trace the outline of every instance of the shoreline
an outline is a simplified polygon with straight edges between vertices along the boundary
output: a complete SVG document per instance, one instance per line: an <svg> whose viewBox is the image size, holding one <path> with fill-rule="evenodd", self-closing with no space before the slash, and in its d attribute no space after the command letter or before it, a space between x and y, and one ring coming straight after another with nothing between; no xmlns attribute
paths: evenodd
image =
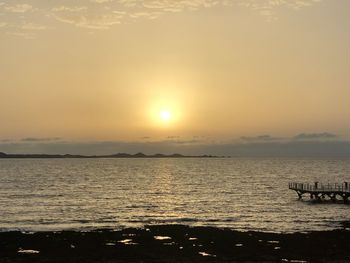
<svg viewBox="0 0 350 263"><path fill-rule="evenodd" d="M320 231L305 233L273 233L252 231L242 232L234 230L209 227L191 227L184 225L152 225L141 229L131 228L120 230L96 230L88 232L68 231L27 233L16 231L0 233L0 262L147 262L264 262L350 262L350 239L349 222L343 222L343 229L327 231Z"/></svg>

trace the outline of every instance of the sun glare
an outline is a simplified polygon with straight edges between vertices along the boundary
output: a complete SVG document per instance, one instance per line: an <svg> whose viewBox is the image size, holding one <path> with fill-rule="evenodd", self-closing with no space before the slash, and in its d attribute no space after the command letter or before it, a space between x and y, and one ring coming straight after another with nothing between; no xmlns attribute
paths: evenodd
<svg viewBox="0 0 350 263"><path fill-rule="evenodd" d="M166 110L162 110L160 113L160 117L162 121L169 121L171 118L171 114L170 112Z"/></svg>
<svg viewBox="0 0 350 263"><path fill-rule="evenodd" d="M182 111L180 111L181 106L173 100L160 99L158 100L151 101L149 108L148 115L149 120L151 121L150 125L154 126L154 128L162 130L163 129L173 129L178 128L179 123L182 115Z"/></svg>

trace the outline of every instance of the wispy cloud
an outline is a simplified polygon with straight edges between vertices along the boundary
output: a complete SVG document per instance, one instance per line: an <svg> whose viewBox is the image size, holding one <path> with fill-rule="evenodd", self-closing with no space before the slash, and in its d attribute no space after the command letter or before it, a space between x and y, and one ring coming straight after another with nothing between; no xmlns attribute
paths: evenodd
<svg viewBox="0 0 350 263"><path fill-rule="evenodd" d="M52 8L51 11L56 12L79 12L86 11L88 8L85 6L66 6L60 5L62 6L57 6Z"/></svg>
<svg viewBox="0 0 350 263"><path fill-rule="evenodd" d="M242 141L249 142L261 142L278 141L283 140L283 138L278 137L274 137L270 135L261 135L257 136L243 136L240 138Z"/></svg>
<svg viewBox="0 0 350 263"><path fill-rule="evenodd" d="M268 20L270 21L278 19L278 8L287 8L291 9L298 10L305 7L309 7L321 1L321 0L240 0L239 5L249 8L257 12ZM227 0L224 4L231 6L235 4L235 1Z"/></svg>
<svg viewBox="0 0 350 263"><path fill-rule="evenodd" d="M337 135L331 133L325 132L321 133L302 133L295 136L294 139L299 140L320 140L329 139L333 139L337 138Z"/></svg>
<svg viewBox="0 0 350 263"><path fill-rule="evenodd" d="M335 134L327 132L321 132L319 133L301 133L296 135L292 137L277 137L269 135L248 136L244 136L240 137L240 140L244 142L252 143L267 142L283 142L304 141L318 141L335 140L340 138Z"/></svg>
<svg viewBox="0 0 350 263"><path fill-rule="evenodd" d="M178 139L181 137L179 136L167 136L167 139Z"/></svg>
<svg viewBox="0 0 350 263"><path fill-rule="evenodd" d="M55 141L59 141L62 139L59 137L54 137L40 138L32 137L29 137L21 139L22 142L46 142Z"/></svg>
<svg viewBox="0 0 350 263"><path fill-rule="evenodd" d="M30 32L14 31L9 31L5 33L12 36L20 37L26 39L34 39L36 35L34 33Z"/></svg>
<svg viewBox="0 0 350 263"><path fill-rule="evenodd" d="M297 10L311 6L322 0L179 0L175 1L171 0L86 0L66 1L52 0L43 4L33 0L22 0L24 1L14 3L11 1L0 2L0 14L22 14L21 17L12 17L9 21L5 20L0 22L0 28L9 27L19 28L22 19L27 21L28 25L33 25L37 24L33 19L51 18L58 22L69 24L80 28L84 28L96 30L105 30L119 24L128 23L144 19L157 19L168 13L175 13L185 11L196 11L217 6L221 6L233 8L244 7L251 9L270 20L275 20L278 16L278 10L282 8L287 8ZM35 30L41 30L51 28L42 26L36 26L22 27L23 31L30 29ZM28 33L16 30L12 35L20 35L27 36ZM29 13L35 13L35 15L29 15Z"/></svg>
<svg viewBox="0 0 350 263"><path fill-rule="evenodd" d="M88 14L82 15L60 14L53 14L53 17L58 21L65 23L71 24L77 26L75 27L80 27L90 29L108 29L112 26L116 24L120 24L122 15L113 13L109 14L97 15L92 15L92 16Z"/></svg>
<svg viewBox="0 0 350 263"><path fill-rule="evenodd" d="M111 2L114 0L90 0L90 2L92 2L100 4L105 3Z"/></svg>
<svg viewBox="0 0 350 263"><path fill-rule="evenodd" d="M5 5L4 9L7 11L15 13L24 13L30 11L34 10L33 9L33 6L28 4L15 4L13 5Z"/></svg>
<svg viewBox="0 0 350 263"><path fill-rule="evenodd" d="M40 30L44 30L48 28L47 26L33 23L29 22L29 23L26 22L24 23L20 26L20 29L27 30L32 30L36 31Z"/></svg>

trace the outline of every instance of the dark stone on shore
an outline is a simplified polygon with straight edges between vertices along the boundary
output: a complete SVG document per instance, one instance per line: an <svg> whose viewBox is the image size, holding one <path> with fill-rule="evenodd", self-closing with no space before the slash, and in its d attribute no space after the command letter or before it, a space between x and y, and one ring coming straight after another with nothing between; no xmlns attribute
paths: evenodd
<svg viewBox="0 0 350 263"><path fill-rule="evenodd" d="M350 221L343 221L345 222L341 222L341 226L345 229L346 229L350 230Z"/></svg>
<svg viewBox="0 0 350 263"><path fill-rule="evenodd" d="M323 231L318 232L285 234L254 232L240 232L231 230L205 227L191 227L179 225L160 225L156 226L150 226L144 229L128 229L117 231L105 230L89 232L76 232L72 231L27 233L17 232L6 232L0 233L0 262L119 262L294 262L302 261L309 262L350 262L350 231L345 230Z"/></svg>

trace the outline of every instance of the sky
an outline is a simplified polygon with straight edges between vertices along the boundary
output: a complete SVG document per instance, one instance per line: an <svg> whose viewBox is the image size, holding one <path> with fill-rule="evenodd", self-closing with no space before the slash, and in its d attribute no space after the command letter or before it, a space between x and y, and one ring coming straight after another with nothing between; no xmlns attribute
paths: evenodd
<svg viewBox="0 0 350 263"><path fill-rule="evenodd" d="M238 155L247 152L257 155L264 153L278 155L282 150L293 156L307 152L319 155L350 155L350 108L349 104L350 90L350 15L350 1L342 0L73 0L0 0L0 151L12 153L66 153L107 154L117 152L177 152L193 154L211 154Z"/></svg>

